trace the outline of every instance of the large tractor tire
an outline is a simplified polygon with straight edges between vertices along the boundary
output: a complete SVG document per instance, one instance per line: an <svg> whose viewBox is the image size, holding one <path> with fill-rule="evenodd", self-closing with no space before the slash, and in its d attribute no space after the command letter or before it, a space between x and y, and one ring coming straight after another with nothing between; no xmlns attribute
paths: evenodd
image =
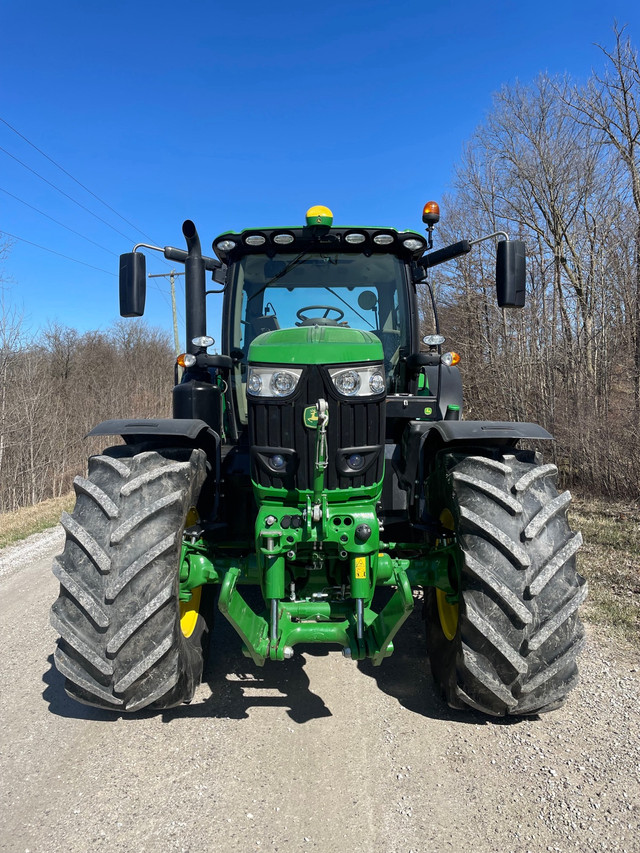
<svg viewBox="0 0 640 853"><path fill-rule="evenodd" d="M51 623L60 636L54 658L57 669L65 677L67 694L80 702L120 712L168 708L190 700L201 679L208 640L208 622L212 612L211 587L196 588L188 605L179 603L179 564L183 531L189 512L193 514L208 469L204 451L190 448L150 449L123 446L110 448L89 460L88 478L77 477L74 483L77 499L73 514L61 518L67 537L63 554L54 561L53 571L60 582L60 594L51 610Z"/></svg>
<svg viewBox="0 0 640 853"><path fill-rule="evenodd" d="M584 631L577 612L587 593L586 581L576 572L575 559L582 540L580 533L572 533L566 518L570 492L558 493L555 487L556 466L541 464L531 451L515 451L500 458L444 453L436 490L440 524L452 531L459 548L460 586L458 603L451 603L442 590L428 589L425 596L428 648L433 675L450 707L462 709L470 707L493 716L538 714L560 706L577 681L576 658L583 644Z"/></svg>

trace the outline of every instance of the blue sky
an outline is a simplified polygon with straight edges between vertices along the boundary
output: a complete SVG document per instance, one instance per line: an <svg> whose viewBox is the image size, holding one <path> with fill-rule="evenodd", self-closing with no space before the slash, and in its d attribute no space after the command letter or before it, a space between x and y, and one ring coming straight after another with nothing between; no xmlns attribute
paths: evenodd
<svg viewBox="0 0 640 853"><path fill-rule="evenodd" d="M527 82L544 70L583 79L604 60L592 43L611 44L613 19L625 25L635 45L640 47L640 4L635 0L606 4L599 2L415 2L246 2L235 4L195 1L184 5L165 2L35 2L5 4L0 62L0 117L112 208L107 208L0 121L0 231L17 236L0 271L5 280L5 299L22 310L32 331L56 321L85 331L105 327L117 318L117 256L139 241L182 246L181 222L190 217L197 225L205 253L218 232L274 224L302 224L305 210L314 203L330 206L338 224L377 224L419 229L423 203L446 192L463 145L490 107L493 92L516 79ZM148 293L146 317L151 324L171 329L167 279L154 279ZM158 254L148 253L147 272L158 273L171 270ZM219 302L209 304L209 331L218 339ZM75 259L61 258L24 240Z"/></svg>

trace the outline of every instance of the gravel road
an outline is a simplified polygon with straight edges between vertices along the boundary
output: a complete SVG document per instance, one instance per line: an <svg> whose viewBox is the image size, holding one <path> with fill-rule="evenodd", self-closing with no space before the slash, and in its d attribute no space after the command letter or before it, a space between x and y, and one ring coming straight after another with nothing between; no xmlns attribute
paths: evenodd
<svg viewBox="0 0 640 853"><path fill-rule="evenodd" d="M346 660L338 652L297 654L290 662L258 668L241 656L236 638L221 617L213 634L218 656L191 705L155 716L123 717L78 705L65 696L60 675L51 667L55 636L48 624L48 610L58 591L50 571L51 557L62 549L62 532L57 530L0 552L0 603L3 658L0 695L3 752L0 761L0 850L20 853L168 851L243 853L250 851L385 853L471 850L475 853L558 851L640 851L640 658L637 651L591 632L582 660L582 683L562 709L542 717L505 722L448 710L436 695L423 653L423 627L416 612L399 636L395 655L379 668Z"/></svg>

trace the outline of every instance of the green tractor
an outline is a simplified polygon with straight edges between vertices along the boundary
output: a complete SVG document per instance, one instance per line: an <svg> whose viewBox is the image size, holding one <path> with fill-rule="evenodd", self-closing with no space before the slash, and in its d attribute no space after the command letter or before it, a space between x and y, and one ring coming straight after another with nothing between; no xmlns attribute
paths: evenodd
<svg viewBox="0 0 640 853"><path fill-rule="evenodd" d="M465 240L433 252L432 230L440 215L436 203L428 203L423 214L428 234L374 227L335 227L328 208L311 207L303 227L249 229L221 234L212 244L216 257L205 257L193 222L182 225L188 249L150 247L185 265L187 352L178 358L172 419L105 421L91 435L120 435L125 442L89 459L88 476L75 478L77 501L73 514L62 517L67 543L53 570L61 585L50 619L60 636L54 658L69 695L81 702L120 712L169 708L192 699L205 665L213 616L218 609L238 633L244 654L261 667L266 660L287 662L301 645L323 643L355 661L370 659L376 667L393 654L395 636L418 602L425 620L428 653L434 678L450 706L499 716L535 714L558 707L577 680L576 660L584 634L577 612L587 590L574 565L582 537L571 532L566 516L570 495L555 490L557 470L519 442L550 440L549 433L535 424L463 420L462 383L455 353L443 352L440 331L419 340L417 292L428 288L428 268L470 251L474 243ZM497 242L496 283L499 306L524 305L525 246L501 233ZM120 262L120 306L123 317L143 315L146 273L140 244ZM214 353L206 325L206 271L224 291L221 354ZM246 585L259 588L263 600L252 608Z"/></svg>

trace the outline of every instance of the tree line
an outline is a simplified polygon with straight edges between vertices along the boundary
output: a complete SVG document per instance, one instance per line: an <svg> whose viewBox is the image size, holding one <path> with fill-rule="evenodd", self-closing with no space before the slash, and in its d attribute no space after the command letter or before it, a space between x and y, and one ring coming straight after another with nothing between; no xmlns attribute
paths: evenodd
<svg viewBox="0 0 640 853"><path fill-rule="evenodd" d="M502 230L527 244L527 306L523 309L497 309L493 288L495 277L495 248L490 241L476 245L471 253L436 269L432 281L441 305L441 325L450 345L461 354L467 418L535 421L546 427L557 439L545 452L553 455L567 484L583 492L639 498L640 494L640 72L637 52L623 28L614 27L612 48L600 47L603 68L580 85L567 78L543 74L530 84L514 83L497 92L485 121L470 138L455 172L454 191L445 201L439 239L446 243ZM432 331L425 300L423 329Z"/></svg>
<svg viewBox="0 0 640 853"><path fill-rule="evenodd" d="M168 335L137 321L120 321L106 331L81 334L69 327L53 325L38 334L37 343L27 340L20 316L5 305L0 312L0 513L68 493L75 475L84 473L88 454L101 450L110 439L103 436L88 440L84 437L97 424L107 419L133 417L171 417L171 391L174 357Z"/></svg>

